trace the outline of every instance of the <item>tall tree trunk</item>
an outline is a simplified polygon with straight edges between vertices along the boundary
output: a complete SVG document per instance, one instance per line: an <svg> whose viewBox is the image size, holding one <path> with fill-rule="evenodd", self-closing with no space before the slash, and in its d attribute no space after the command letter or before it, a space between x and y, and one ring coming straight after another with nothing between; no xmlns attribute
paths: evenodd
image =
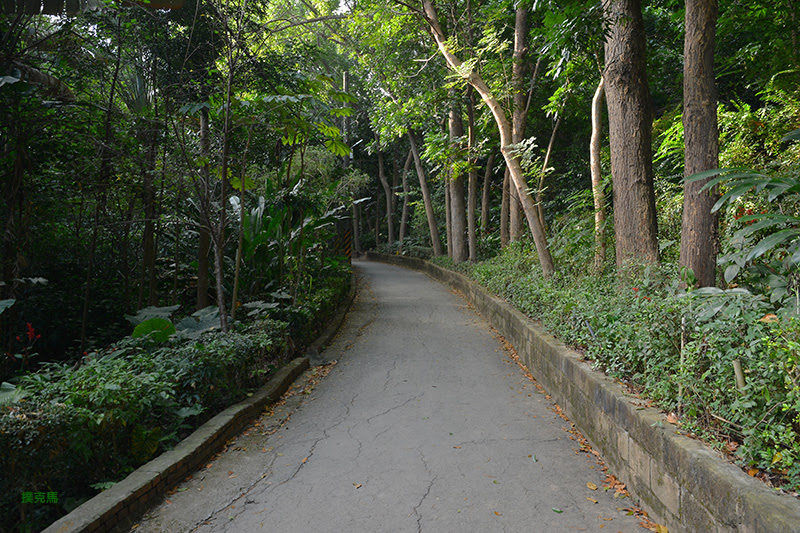
<svg viewBox="0 0 800 533"><path fill-rule="evenodd" d="M402 207L399 240L403 242L407 235L407 227L409 215L409 197L410 191L407 176L410 170L410 167L413 160L413 155L410 149L402 171L403 204Z"/></svg>
<svg viewBox="0 0 800 533"><path fill-rule="evenodd" d="M504 172L504 177L502 187L501 212L500 233L501 247L506 247L510 241L510 209L511 197L510 192L511 188L510 181L510 174L507 167Z"/></svg>
<svg viewBox="0 0 800 533"><path fill-rule="evenodd" d="M452 228L451 193L449 183L447 180L445 183L445 216L446 238L446 248L448 257L453 258L453 243Z"/></svg>
<svg viewBox="0 0 800 533"><path fill-rule="evenodd" d="M416 171L418 177L423 198L430 235L434 256L439 256L443 255L441 243L437 224L435 218L430 190L424 172L413 132L409 129L408 136L411 150L414 160Z"/></svg>
<svg viewBox="0 0 800 533"><path fill-rule="evenodd" d="M525 73L527 69L526 55L527 49L526 43L527 33L527 9L519 2L515 11L515 26L511 84L512 88L512 143L517 144L524 140L526 124L526 94L524 86L525 82ZM523 231L523 217L522 208L517 191L512 188L509 209L509 236L511 241L519 241L522 237Z"/></svg>
<svg viewBox="0 0 800 533"><path fill-rule="evenodd" d="M509 192L509 241L514 242L518 241L522 238L524 231L524 226L525 214L522 209L518 191L516 187L511 186ZM538 218L538 210L536 215Z"/></svg>
<svg viewBox="0 0 800 533"><path fill-rule="evenodd" d="M477 261L477 241L476 218L477 200L478 172L477 161L473 154L475 146L475 100L474 93L470 87L468 94L467 105L468 127L468 145L469 163L467 205L467 228L469 251L469 260L473 262Z"/></svg>
<svg viewBox="0 0 800 533"><path fill-rule="evenodd" d="M719 164L718 126L717 121L717 93L714 74L714 57L717 11L717 0L686 0L684 60L684 97L683 120L685 144L685 177L703 171L718 168ZM710 211L718 197L717 191L700 191L708 180L688 182L684 186L684 193L679 264L692 270L700 287L714 286L716 281L716 258L718 247L718 216Z"/></svg>
<svg viewBox="0 0 800 533"><path fill-rule="evenodd" d="M387 242L390 246L395 241L393 212L392 191L385 172L385 165L383 153L380 147L380 138L376 132L375 137L376 144L378 147L378 168L379 180L384 191L386 207L387 237Z"/></svg>
<svg viewBox="0 0 800 533"><path fill-rule="evenodd" d="M634 259L649 262L658 262L657 225L651 151L652 119L646 73L645 35L640 0L604 0L603 7L606 16L611 23L608 38L605 46L606 68L604 73L609 120L609 135L613 184L614 217L616 236L616 260L619 267Z"/></svg>
<svg viewBox="0 0 800 533"><path fill-rule="evenodd" d="M198 261L196 307L197 311L210 306L209 291L209 255L211 246L210 223L209 215L210 209L210 170L207 162L210 155L210 137L209 114L207 107L202 107L200 115L200 135L199 140L201 156L205 162L202 167L200 173L202 182L198 189L200 193L198 199L199 203L200 219L198 227Z"/></svg>
<svg viewBox="0 0 800 533"><path fill-rule="evenodd" d="M602 182L600 152L603 127L602 122L602 107L604 96L604 78L601 78L592 101L592 131L590 143L590 168L594 209L594 218L595 224L594 228L595 244L594 269L597 273L602 269L605 262L606 252L605 225L605 193Z"/></svg>
<svg viewBox="0 0 800 533"><path fill-rule="evenodd" d="M561 116L558 116L553 128L541 169L539 182L536 194L537 211L542 225L545 229L546 227L543 205L543 199L548 166L550 161L556 135L558 131L561 121Z"/></svg>
<svg viewBox="0 0 800 533"><path fill-rule="evenodd" d="M450 193L450 220L452 244L452 258L455 264L461 263L469 258L469 252L467 244L467 230L464 179L463 174L459 173L451 176L448 184ZM464 134L463 122L460 105L454 101L451 105L448 122L451 145L456 149L458 148L458 141Z"/></svg>
<svg viewBox="0 0 800 533"><path fill-rule="evenodd" d="M495 157L494 151L488 157L484 173L481 207L481 232L484 236L488 234L488 222L490 214L490 207L491 179Z"/></svg>

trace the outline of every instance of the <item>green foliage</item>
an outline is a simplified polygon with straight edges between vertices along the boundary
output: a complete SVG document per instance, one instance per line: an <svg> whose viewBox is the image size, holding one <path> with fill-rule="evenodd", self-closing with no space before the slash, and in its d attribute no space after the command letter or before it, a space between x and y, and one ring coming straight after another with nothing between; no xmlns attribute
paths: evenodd
<svg viewBox="0 0 800 533"><path fill-rule="evenodd" d="M702 289L688 292L682 287L678 270L671 266L631 265L624 271L591 276L578 269L557 272L550 281L543 279L530 244L512 243L494 258L475 264L463 263L457 267L531 317L541 321L548 330L579 351L596 366L653 400L665 411L679 413L686 428L721 446L732 439L738 443L737 457L742 465L757 467L773 473L779 481L793 490L800 488L800 443L800 391L798 371L800 336L800 325L795 317L777 318L768 298L742 290ZM746 387L737 389L733 361L738 361L744 369ZM448 259L437 258L435 263L452 268ZM571 224L565 222L560 231L572 234Z"/></svg>
<svg viewBox="0 0 800 533"><path fill-rule="evenodd" d="M176 327L162 315L141 321L142 335L131 336L109 347L86 355L77 369L72 364L45 363L39 371L21 376L15 385L4 383L0 389L0 467L6 474L0 478L0 503L3 530L13 528L19 516L20 491L55 491L73 498L48 507L50 515L28 519L27 526L42 527L100 489L113 483L176 442L209 417L242 398L252 389L263 384L294 348L308 343L350 285L349 265L331 260L317 272L313 288L301 296L295 305L284 305L281 309L265 306L249 324L237 323L235 331L225 334L202 327L211 320L217 325L216 308L204 309L178 323L178 335L165 335ZM163 314L165 310L150 310L149 314ZM197 323L187 328L187 319ZM152 338L163 335L156 344Z"/></svg>

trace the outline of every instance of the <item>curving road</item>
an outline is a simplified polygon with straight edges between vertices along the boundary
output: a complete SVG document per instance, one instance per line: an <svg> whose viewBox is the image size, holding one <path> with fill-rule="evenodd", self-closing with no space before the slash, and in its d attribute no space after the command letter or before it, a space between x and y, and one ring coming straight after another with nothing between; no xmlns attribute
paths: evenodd
<svg viewBox="0 0 800 533"><path fill-rule="evenodd" d="M625 512L633 503L601 487L604 475L594 456L583 452L549 401L513 362L484 320L466 306L464 301L421 273L370 262L356 262L360 291L341 333L313 364L336 363L310 370L300 379L286 403L268 411L213 460L165 497L132 531L189 532L490 532L643 531L637 518Z"/></svg>

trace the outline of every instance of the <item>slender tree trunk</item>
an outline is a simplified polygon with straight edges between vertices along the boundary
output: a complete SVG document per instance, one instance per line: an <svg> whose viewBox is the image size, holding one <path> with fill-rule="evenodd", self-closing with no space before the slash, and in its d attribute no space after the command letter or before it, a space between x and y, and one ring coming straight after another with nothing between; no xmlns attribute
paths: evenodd
<svg viewBox="0 0 800 533"><path fill-rule="evenodd" d="M510 210L511 198L510 191L512 187L510 185L510 174L507 167L504 172L504 176L502 188L501 211L500 236L501 238L501 247L506 247L510 241Z"/></svg>
<svg viewBox="0 0 800 533"><path fill-rule="evenodd" d="M407 235L407 227L409 215L409 197L410 191L407 176L410 170L410 167L413 160L413 155L410 149L404 165L402 173L403 200L401 217L400 232L399 238L401 242L404 241Z"/></svg>
<svg viewBox="0 0 800 533"><path fill-rule="evenodd" d="M449 182L445 181L445 215L446 237L446 248L448 257L453 258L453 246L452 223L451 191L450 189Z"/></svg>
<svg viewBox="0 0 800 533"><path fill-rule="evenodd" d="M477 160L473 155L475 144L475 100L474 93L470 87L467 103L468 129L468 145L469 163L467 205L467 227L469 250L469 260L473 262L477 261L477 240L476 219L478 176Z"/></svg>
<svg viewBox="0 0 800 533"><path fill-rule="evenodd" d="M457 264L469 259L469 252L467 242L467 228L464 183L464 175L459 173L451 176L448 184L450 195L450 223L452 243L451 248L453 261ZM460 106L454 102L450 108L448 124L451 143L455 149L458 141L464 134L463 121Z"/></svg>
<svg viewBox="0 0 800 533"><path fill-rule="evenodd" d="M524 140L526 124L526 107L525 76L527 68L526 56L527 48L526 42L527 34L527 9L519 2L515 11L515 22L514 45L511 82L512 88L512 143L517 144ZM517 191L513 187L510 191L509 210L509 236L511 241L517 241L521 239L524 231L523 226L523 215L522 208Z"/></svg>
<svg viewBox="0 0 800 533"><path fill-rule="evenodd" d="M435 218L430 190L423 169L413 132L409 130L408 136L417 174L419 181L426 213L434 256L439 256L443 255L441 243L437 224Z"/></svg>
<svg viewBox="0 0 800 533"><path fill-rule="evenodd" d="M394 229L392 193L385 171L385 166L384 157L379 145L380 141L379 137L376 132L375 137L376 143L378 146L378 166L379 180L384 191L386 206L387 238L387 244L392 245L395 239Z"/></svg>
<svg viewBox="0 0 800 533"><path fill-rule="evenodd" d="M209 213L210 209L210 170L207 162L210 155L210 136L209 115L208 108L202 107L200 117L200 154L205 162L201 169L201 178L199 203L200 213L200 223L197 228L199 240L198 245L198 265L197 282L196 309L200 310L210 305L209 292L209 255L211 246L210 223Z"/></svg>
<svg viewBox="0 0 800 533"><path fill-rule="evenodd" d="M717 113L717 93L714 74L714 57L717 11L717 0L686 0L684 62L684 97L683 120L685 143L685 176L719 167L719 154ZM708 180L703 180L684 184L684 194L679 265L693 270L698 286L714 286L716 282L716 259L718 247L718 216L710 211L719 196L716 189L710 192L701 190Z"/></svg>
<svg viewBox="0 0 800 533"><path fill-rule="evenodd" d="M537 210L543 228L546 228L545 216L543 206L543 198L547 173L547 169L549 165L555 138L561 122L561 116L559 116L554 125L548 145L540 173L540 177L538 187L536 194Z"/></svg>
<svg viewBox="0 0 800 533"><path fill-rule="evenodd" d="M605 225L605 193L603 189L601 170L600 152L603 127L602 122L602 108L604 96L604 80L602 76L592 100L592 131L590 145L590 167L593 199L594 203L594 218L595 224L594 228L595 244L594 269L597 273L602 269L605 262L606 252Z"/></svg>
<svg viewBox="0 0 800 533"><path fill-rule="evenodd" d="M355 256L360 256L362 252L361 241L360 242L361 211L360 204L354 203L352 207L353 215L353 237L352 235L353 243L353 252Z"/></svg>
<svg viewBox="0 0 800 533"><path fill-rule="evenodd" d="M611 24L608 39L605 45L606 69L604 73L609 120L609 133L614 204L614 223L616 234L616 262L621 266L632 260L658 262L657 225L651 151L651 133L652 123L649 92L646 73L645 38L640 0L604 0L603 9Z"/></svg>
<svg viewBox="0 0 800 533"><path fill-rule="evenodd" d="M481 207L481 232L484 236L488 234L488 222L490 214L491 180L495 158L495 154L491 153L488 157L484 173Z"/></svg>

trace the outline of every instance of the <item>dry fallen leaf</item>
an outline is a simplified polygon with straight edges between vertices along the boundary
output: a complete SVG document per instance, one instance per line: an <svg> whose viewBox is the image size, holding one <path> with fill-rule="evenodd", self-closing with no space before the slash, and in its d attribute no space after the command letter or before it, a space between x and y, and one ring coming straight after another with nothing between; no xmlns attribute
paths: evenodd
<svg viewBox="0 0 800 533"><path fill-rule="evenodd" d="M361 488L362 486L362 484L360 483L353 483L353 486L357 489Z"/></svg>
<svg viewBox="0 0 800 533"><path fill-rule="evenodd" d="M501 516L503 514L496 511L493 513L497 516Z"/></svg>
<svg viewBox="0 0 800 533"><path fill-rule="evenodd" d="M301 462L301 464L305 464L307 462L308 458L309 457L305 457Z"/></svg>
<svg viewBox="0 0 800 533"><path fill-rule="evenodd" d="M671 423L672 424L678 424L679 422L677 415L673 412L672 412L667 415L667 422Z"/></svg>
<svg viewBox="0 0 800 533"><path fill-rule="evenodd" d="M656 533L669 533L668 528L665 526L658 524L656 524L655 529Z"/></svg>
<svg viewBox="0 0 800 533"><path fill-rule="evenodd" d="M758 469L756 468L750 468L747 472L749 476L754 476L758 473Z"/></svg>
<svg viewBox="0 0 800 533"><path fill-rule="evenodd" d="M595 504L599 503L598 502L598 500L588 497L586 497L586 499L594 503Z"/></svg>
<svg viewBox="0 0 800 533"><path fill-rule="evenodd" d="M593 490L597 490L598 488L598 486L592 482L587 482L586 485L589 489Z"/></svg>

